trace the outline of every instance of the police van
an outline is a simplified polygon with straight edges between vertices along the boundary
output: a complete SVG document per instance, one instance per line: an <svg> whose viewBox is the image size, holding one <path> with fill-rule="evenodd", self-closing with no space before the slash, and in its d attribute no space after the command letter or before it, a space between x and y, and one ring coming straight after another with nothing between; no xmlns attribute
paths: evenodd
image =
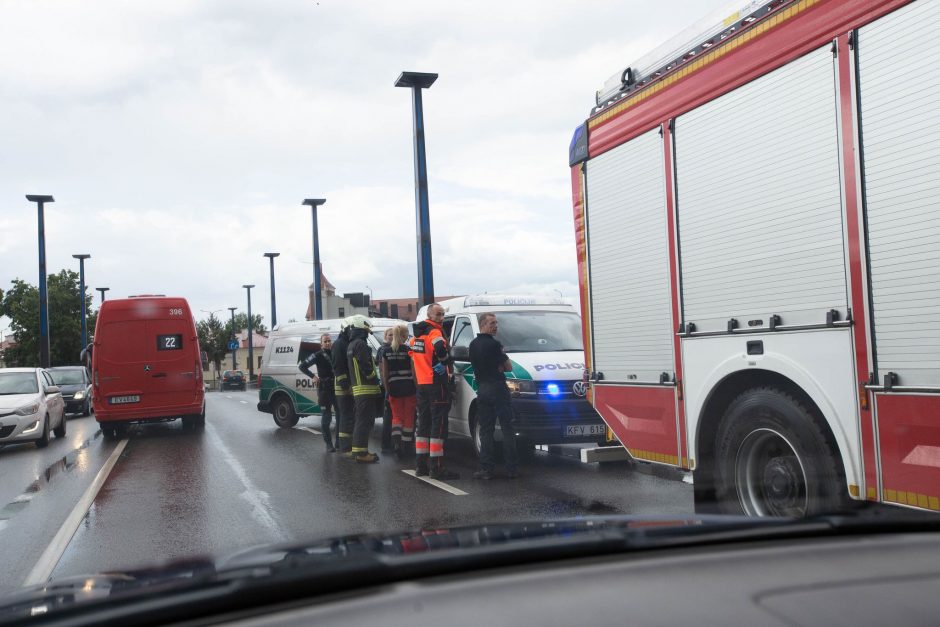
<svg viewBox="0 0 940 627"><path fill-rule="evenodd" d="M312 379L299 370L299 363L312 353L321 350L320 341L323 333L329 333L334 342L342 328L343 318L281 324L275 327L270 334L263 353L261 371L259 375L259 401L256 407L259 411L272 414L275 422L279 427L290 428L296 425L300 417L320 413L318 402L318 387ZM367 339L375 354L386 329L405 322L397 319L381 318L369 318L373 334Z"/></svg>
<svg viewBox="0 0 940 627"><path fill-rule="evenodd" d="M479 454L480 442L476 413L476 382L469 358L469 345L479 332L479 315L493 312L499 321L497 335L511 361L512 371L505 374L512 396L515 428L520 447L539 444L582 443L606 444L606 426L585 397L585 386L582 380L584 365L581 319L574 307L562 299L531 295L506 295L484 294L451 299L440 302L445 311L443 327L454 361L455 387L456 396L451 408L449 428L451 432L471 437ZM426 319L426 306L418 313L418 320ZM497 425L496 438L502 439Z"/></svg>

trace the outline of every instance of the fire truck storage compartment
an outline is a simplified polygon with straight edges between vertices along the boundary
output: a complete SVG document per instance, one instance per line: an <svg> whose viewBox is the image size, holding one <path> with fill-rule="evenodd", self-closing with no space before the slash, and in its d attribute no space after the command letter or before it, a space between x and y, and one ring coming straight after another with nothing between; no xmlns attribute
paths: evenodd
<svg viewBox="0 0 940 627"><path fill-rule="evenodd" d="M674 365L663 142L658 130L652 130L588 161L586 165L588 254L591 265L590 292L593 333L598 339L592 347L592 369L603 374L603 382L636 383L659 383L662 373L674 373Z"/></svg>
<svg viewBox="0 0 940 627"><path fill-rule="evenodd" d="M697 332L726 331L732 318L743 328L768 327L774 314L783 326L824 324L828 310L837 310L842 321L847 313L847 296L834 61L830 46L825 46L676 118L675 130L677 206L681 255L683 320L694 323Z"/></svg>
<svg viewBox="0 0 940 627"><path fill-rule="evenodd" d="M880 383L884 383L889 372L896 374L895 385L940 387L940 126L936 123L940 105L940 48L934 38L940 29L940 1L918 0L858 30L858 63L861 127L876 358Z"/></svg>

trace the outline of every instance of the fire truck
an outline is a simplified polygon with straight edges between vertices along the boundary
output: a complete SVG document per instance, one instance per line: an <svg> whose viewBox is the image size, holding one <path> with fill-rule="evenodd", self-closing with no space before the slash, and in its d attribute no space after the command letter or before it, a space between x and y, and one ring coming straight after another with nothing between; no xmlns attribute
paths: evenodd
<svg viewBox="0 0 940 627"><path fill-rule="evenodd" d="M752 515L803 516L832 511L857 501L885 502L925 510L940 510L940 61L940 47L932 39L940 28L940 0L759 0L705 22L613 76L596 95L591 115L574 133L569 152L589 400L633 458L692 471L697 510Z"/></svg>

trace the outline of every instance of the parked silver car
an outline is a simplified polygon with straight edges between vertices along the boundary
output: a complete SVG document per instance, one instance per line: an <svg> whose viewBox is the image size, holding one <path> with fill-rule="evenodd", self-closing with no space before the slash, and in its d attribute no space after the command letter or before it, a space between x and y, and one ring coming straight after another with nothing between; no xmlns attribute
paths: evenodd
<svg viewBox="0 0 940 627"><path fill-rule="evenodd" d="M0 445L34 440L39 448L47 446L50 440L50 431L60 439L66 436L65 404L60 391L47 371L41 368L0 368Z"/></svg>

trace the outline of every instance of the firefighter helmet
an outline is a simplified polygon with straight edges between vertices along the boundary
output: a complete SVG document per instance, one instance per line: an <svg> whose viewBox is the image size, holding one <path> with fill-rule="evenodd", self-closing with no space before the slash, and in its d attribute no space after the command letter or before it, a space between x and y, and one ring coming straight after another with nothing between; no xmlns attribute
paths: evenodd
<svg viewBox="0 0 940 627"><path fill-rule="evenodd" d="M371 323L367 317L361 314L355 314L344 319L344 326L352 328L359 328L369 330L371 329Z"/></svg>

